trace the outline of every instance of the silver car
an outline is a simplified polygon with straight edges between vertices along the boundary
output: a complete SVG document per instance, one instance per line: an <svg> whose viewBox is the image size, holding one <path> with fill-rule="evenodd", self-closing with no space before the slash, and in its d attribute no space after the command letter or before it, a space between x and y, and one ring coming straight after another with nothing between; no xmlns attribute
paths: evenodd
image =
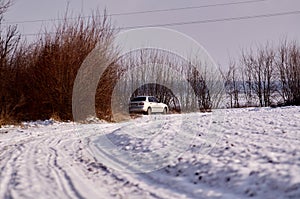
<svg viewBox="0 0 300 199"><path fill-rule="evenodd" d="M168 110L168 106L166 104L162 103L159 102L155 97L151 96L137 96L130 101L129 108L129 113L143 113L149 115L153 113L160 113L167 114Z"/></svg>

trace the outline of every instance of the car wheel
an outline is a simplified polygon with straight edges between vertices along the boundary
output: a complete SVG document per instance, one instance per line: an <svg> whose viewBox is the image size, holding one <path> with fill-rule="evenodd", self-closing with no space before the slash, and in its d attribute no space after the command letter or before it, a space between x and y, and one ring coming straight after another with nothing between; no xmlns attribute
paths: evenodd
<svg viewBox="0 0 300 199"><path fill-rule="evenodd" d="M164 108L163 113L163 114L167 114L167 108Z"/></svg>
<svg viewBox="0 0 300 199"><path fill-rule="evenodd" d="M149 107L147 110L147 115L151 115L152 111L153 110Z"/></svg>

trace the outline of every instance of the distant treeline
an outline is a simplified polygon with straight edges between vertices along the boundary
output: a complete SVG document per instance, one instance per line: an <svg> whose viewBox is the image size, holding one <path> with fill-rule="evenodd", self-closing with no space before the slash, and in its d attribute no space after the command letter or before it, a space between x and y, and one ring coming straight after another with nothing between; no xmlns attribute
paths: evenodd
<svg viewBox="0 0 300 199"><path fill-rule="evenodd" d="M261 107L268 106L300 105L300 47L298 42L285 40L281 41L279 45L275 47L269 44L266 44L255 49L244 50L239 61L232 61L228 70L222 72L225 83L226 94L229 100L228 105L230 107L259 106Z"/></svg>

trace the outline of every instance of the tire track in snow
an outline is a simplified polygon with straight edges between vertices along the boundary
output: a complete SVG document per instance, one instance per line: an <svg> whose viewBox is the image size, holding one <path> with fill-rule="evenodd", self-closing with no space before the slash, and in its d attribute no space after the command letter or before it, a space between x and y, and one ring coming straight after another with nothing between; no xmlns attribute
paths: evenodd
<svg viewBox="0 0 300 199"><path fill-rule="evenodd" d="M105 185L111 187L108 196L102 198L119 198L121 199L130 197L131 198L144 198L151 199L149 198L163 199L154 192L150 192L144 189L135 181L131 181L130 179L123 176L119 173L109 169L104 163L99 162L92 156L92 152L88 150L90 143L90 138L96 135L90 136L88 135L83 139L84 141L75 142L74 145L76 145L77 150L74 153L75 159L79 161L86 169L87 175L91 180L99 182L101 186ZM115 127L110 130L114 131Z"/></svg>
<svg viewBox="0 0 300 199"><path fill-rule="evenodd" d="M13 189L17 184L17 166L16 162L21 155L22 155L21 151L23 147L23 145L19 144L21 145L17 145L16 148L12 149L9 151L8 152L7 161L5 162L1 161L2 167L1 165L0 184L0 197L10 199L8 198L13 198Z"/></svg>
<svg viewBox="0 0 300 199"><path fill-rule="evenodd" d="M79 146L75 146L80 141L100 133L95 131L88 126L82 130L90 132L80 136L76 133L74 133L74 129L67 129L53 130L52 127L44 132L39 132L25 133L14 135L4 143L0 143L0 149L3 150L0 156L1 161L0 164L0 198L81 198L85 198L90 197L92 192L96 198L105 192L105 198L123 198L127 195L134 195L138 196L145 195L145 198L149 198L147 192L141 189L135 184L130 182L126 179L120 177L98 165L92 160L86 164L83 162L76 162L76 157L85 159L89 158L88 148L81 146L85 154L80 154ZM92 178L93 172L100 174L96 178ZM29 130L40 131L37 127ZM108 182L111 186L102 186ZM104 130L100 125L98 131ZM73 167L67 166L72 164Z"/></svg>
<svg viewBox="0 0 300 199"><path fill-rule="evenodd" d="M59 197L63 195L68 196L68 198L83 198L75 189L70 178L62 168L57 163L57 154L53 147L49 148L48 144L59 143L61 140L56 137L55 132L53 135L49 134L50 135L36 136L31 139L24 135L17 136L16 138L12 138L11 142L17 141L14 145L7 145L2 148L0 168L0 198L13 198L17 197L22 198L33 198L35 194L42 194L47 192L48 198ZM63 190L65 194L57 194L49 192L49 190L60 193L58 190ZM44 160L49 159L49 164ZM60 134L66 134L66 132L60 132ZM7 144L10 142L2 143L3 144Z"/></svg>
<svg viewBox="0 0 300 199"><path fill-rule="evenodd" d="M56 182L60 182L60 186L63 190L66 195L70 198L77 198L81 199L84 198L77 190L74 185L70 177L64 169L60 166L59 166L57 161L58 155L57 150L52 147L50 147L50 161L47 163L51 163L49 165L49 167L51 167L54 174L55 172Z"/></svg>

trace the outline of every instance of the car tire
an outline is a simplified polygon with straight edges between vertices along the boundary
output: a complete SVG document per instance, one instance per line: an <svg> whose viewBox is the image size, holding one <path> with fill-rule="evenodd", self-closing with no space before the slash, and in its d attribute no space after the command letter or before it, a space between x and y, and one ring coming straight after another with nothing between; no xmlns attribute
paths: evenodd
<svg viewBox="0 0 300 199"><path fill-rule="evenodd" d="M167 108L164 108L163 110L163 114L167 114Z"/></svg>
<svg viewBox="0 0 300 199"><path fill-rule="evenodd" d="M151 107L148 107L146 114L149 115L153 114L152 113L152 111Z"/></svg>

